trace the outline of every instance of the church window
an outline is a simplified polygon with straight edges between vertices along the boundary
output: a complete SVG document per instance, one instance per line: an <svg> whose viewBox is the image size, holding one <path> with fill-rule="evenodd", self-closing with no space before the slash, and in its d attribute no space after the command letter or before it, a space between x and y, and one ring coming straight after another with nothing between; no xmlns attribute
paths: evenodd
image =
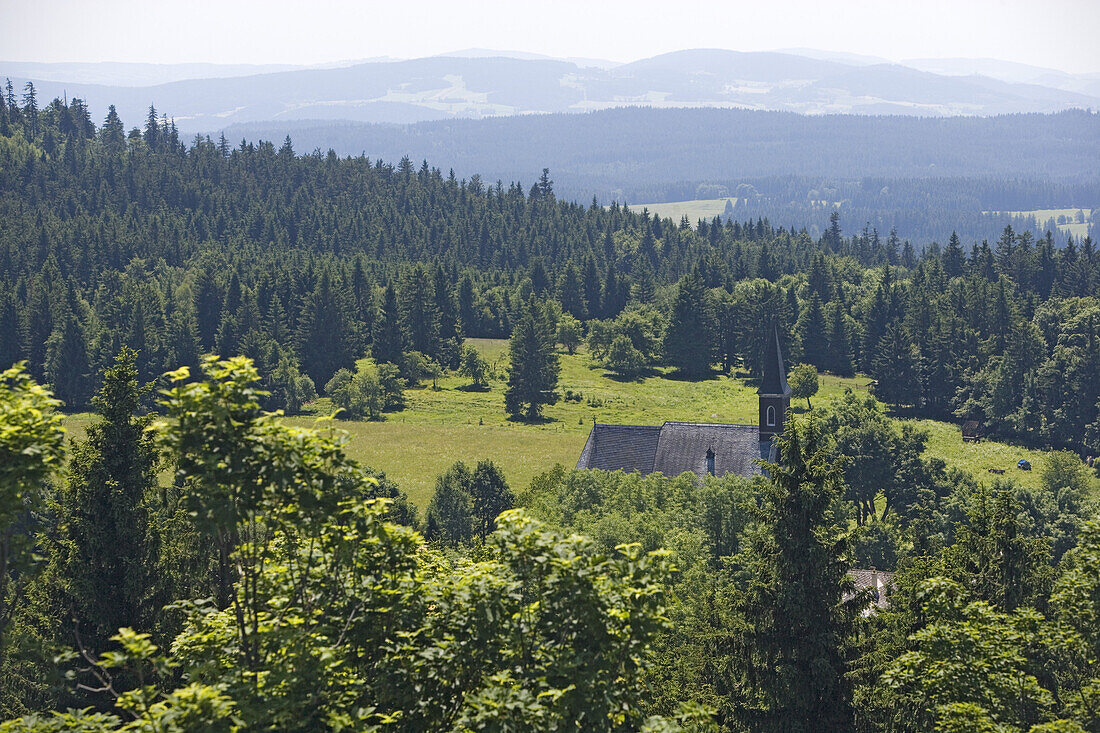
<svg viewBox="0 0 1100 733"><path fill-rule="evenodd" d="M711 475L716 475L715 470L715 455L714 451L708 449L706 456L707 468L707 473Z"/></svg>
<svg viewBox="0 0 1100 733"><path fill-rule="evenodd" d="M766 416L766 422L769 427L773 427L776 425L775 416L775 411L774 406L768 406Z"/></svg>

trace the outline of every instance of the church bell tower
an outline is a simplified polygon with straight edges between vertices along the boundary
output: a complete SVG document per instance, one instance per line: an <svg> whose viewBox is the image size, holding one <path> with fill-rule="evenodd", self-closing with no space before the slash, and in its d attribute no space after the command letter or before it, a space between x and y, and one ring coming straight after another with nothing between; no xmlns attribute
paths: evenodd
<svg viewBox="0 0 1100 733"><path fill-rule="evenodd" d="M782 434L786 417L789 410L791 390L786 379L786 372L781 349L777 323L767 338L765 348L762 379L758 390L759 406L759 438L761 442L770 440L776 435Z"/></svg>

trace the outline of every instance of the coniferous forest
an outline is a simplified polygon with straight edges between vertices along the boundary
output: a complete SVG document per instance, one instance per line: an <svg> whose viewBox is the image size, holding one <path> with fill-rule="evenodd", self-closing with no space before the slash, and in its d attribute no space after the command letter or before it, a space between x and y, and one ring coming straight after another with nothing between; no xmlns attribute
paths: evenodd
<svg viewBox="0 0 1100 733"><path fill-rule="evenodd" d="M819 237L767 220L670 221L612 206L559 200L549 169L529 185L459 178L422 163L296 152L292 143L181 139L172 122L151 108L143 126L127 128L113 111L99 125L80 100L38 100L32 87L4 92L0 114L0 589L0 730L411 730L1100 731L1100 526L1084 456L1100 453L1100 254L1089 238L1064 244L1005 228L982 241L910 242L892 232L846 231L835 212ZM838 407L793 421L765 478L672 478L557 469L512 490L490 461L444 473L424 517L382 473L354 464L337 434L292 427L270 411L296 412L322 392L367 419L401 408L401 387L447 370L484 371L464 337L512 337L512 379L505 402L517 420L538 420L540 405L557 398L555 343L586 347L625 380L664 365L693 380L732 370L759 377L763 342L777 324L787 360L838 375L868 374L874 398L849 394ZM887 415L976 422L986 436L1057 451L1037 491L1004 480L987 485L922 454L928 435ZM897 570L888 605L851 582L851 567ZM64 445L59 410L96 413L85 437ZM353 372L369 354L376 373Z"/></svg>

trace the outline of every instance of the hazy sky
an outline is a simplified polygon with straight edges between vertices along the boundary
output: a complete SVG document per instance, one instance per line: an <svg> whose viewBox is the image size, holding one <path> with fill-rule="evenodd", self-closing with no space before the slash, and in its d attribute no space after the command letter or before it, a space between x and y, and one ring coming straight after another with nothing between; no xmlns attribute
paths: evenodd
<svg viewBox="0 0 1100 733"><path fill-rule="evenodd" d="M0 0L0 59L16 61L91 61L255 63L309 64L379 56L417 57L472 47L518 50L557 56L581 56L627 61L685 48L709 47L748 51L803 47L875 55L895 60L913 57L990 57L1077 72L1100 72L1100 0L702 0L474 0L395 0L391 2L339 0Z"/></svg>

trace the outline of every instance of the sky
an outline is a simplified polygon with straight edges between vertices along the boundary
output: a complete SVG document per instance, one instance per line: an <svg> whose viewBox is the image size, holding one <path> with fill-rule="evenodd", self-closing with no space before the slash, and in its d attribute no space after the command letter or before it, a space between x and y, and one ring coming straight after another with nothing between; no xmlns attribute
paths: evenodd
<svg viewBox="0 0 1100 733"><path fill-rule="evenodd" d="M1100 0L544 0L396 0L389 2L361 0L0 0L0 59L9 61L191 63L314 64L386 56L411 59L472 47L523 51L561 57L582 57L629 61L686 48L723 48L747 52L802 47L877 56L892 60L932 57L994 58L1079 73L1100 72Z"/></svg>

